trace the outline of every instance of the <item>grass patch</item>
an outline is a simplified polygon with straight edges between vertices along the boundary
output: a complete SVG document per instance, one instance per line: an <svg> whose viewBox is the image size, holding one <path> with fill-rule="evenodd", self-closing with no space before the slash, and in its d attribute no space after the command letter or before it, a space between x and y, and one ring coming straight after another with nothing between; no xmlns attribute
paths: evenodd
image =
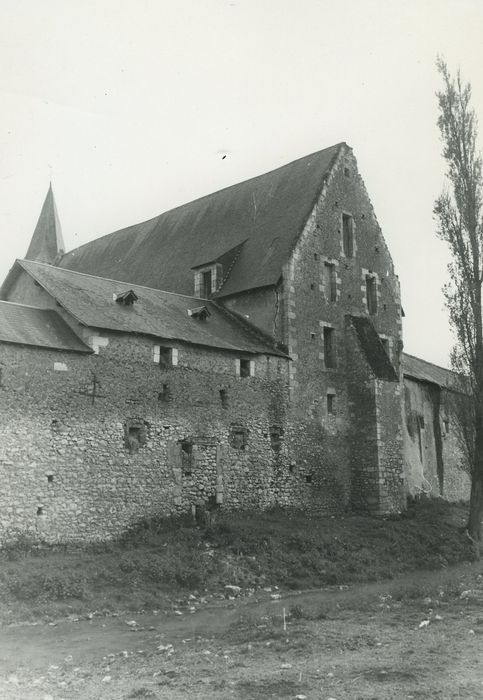
<svg viewBox="0 0 483 700"><path fill-rule="evenodd" d="M471 544L462 531L466 513L464 506L430 500L412 505L406 517L385 520L353 515L342 518L308 517L300 512L236 513L221 516L215 526L205 530L196 528L186 519L156 519L140 522L117 541L85 546L38 546L23 540L0 551L0 620L8 621L100 611L155 609L164 606L175 597L182 598L192 591L197 595L223 591L226 584L249 588L277 586L287 589L302 589L387 579L410 570L441 568L473 557ZM294 608L293 617L303 616Z"/></svg>

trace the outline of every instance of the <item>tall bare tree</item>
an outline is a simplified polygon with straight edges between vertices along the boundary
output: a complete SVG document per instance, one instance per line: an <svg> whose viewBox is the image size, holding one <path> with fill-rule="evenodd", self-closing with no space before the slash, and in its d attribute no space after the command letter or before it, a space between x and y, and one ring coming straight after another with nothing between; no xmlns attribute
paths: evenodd
<svg viewBox="0 0 483 700"><path fill-rule="evenodd" d="M451 324L455 332L457 341L452 353L453 368L459 373L468 376L471 409L468 414L474 419L474 448L471 452L471 489L468 531L478 548L481 541L481 522L483 515L483 342L482 319L483 244L482 197L483 191L482 160L477 148L478 127L475 112L471 105L471 85L463 82L459 70L455 78L450 74L445 61L438 57L437 68L442 77L444 89L437 93L439 112L438 122L443 144L443 156L446 162L447 187L435 202L434 211L438 225L438 236L448 243L452 259L448 267L449 280L444 289Z"/></svg>

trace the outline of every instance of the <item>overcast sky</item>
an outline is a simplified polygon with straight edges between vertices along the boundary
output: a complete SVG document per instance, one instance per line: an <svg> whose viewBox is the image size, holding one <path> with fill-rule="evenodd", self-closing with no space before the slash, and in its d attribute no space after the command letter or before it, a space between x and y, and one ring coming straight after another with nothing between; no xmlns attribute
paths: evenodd
<svg viewBox="0 0 483 700"><path fill-rule="evenodd" d="M475 0L145 0L0 0L0 278L4 277L16 257L24 257L51 178L67 249L135 222L145 220L182 203L269 170L343 140L352 146L400 278L405 314L405 350L439 364L447 364L451 340L441 289L446 277L446 247L436 239L432 205L442 186L444 169L438 132L435 91L441 86L434 59L442 53L453 71L460 65L463 76L473 84L473 103L483 123L483 1Z"/></svg>

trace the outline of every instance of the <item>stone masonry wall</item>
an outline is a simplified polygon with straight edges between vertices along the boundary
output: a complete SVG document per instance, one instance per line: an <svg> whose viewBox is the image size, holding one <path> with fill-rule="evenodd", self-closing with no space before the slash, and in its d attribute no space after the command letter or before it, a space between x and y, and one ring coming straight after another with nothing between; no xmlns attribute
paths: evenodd
<svg viewBox="0 0 483 700"><path fill-rule="evenodd" d="M335 165L283 273L282 315L288 352L292 360L289 371L290 408L288 414L289 433L299 455L297 467L311 476L325 507L339 511L350 504L379 509L379 505L367 503L367 489L358 494L361 483L353 466L358 461L374 471L374 480L384 479L399 481L401 474L400 440L397 436L397 418L389 425L383 425L385 414L376 407L389 403L385 388L376 399L374 379L365 367L361 385L356 384L346 344L358 342L345 332L345 315L369 315L365 276L374 278L377 298L377 312L370 317L378 333L387 340L389 355L397 374L399 370L402 331L399 283L386 245L351 150L347 148ZM343 214L352 216L353 232L353 256L346 256L343 244ZM323 329L333 329L335 361L328 367ZM379 475L378 431L384 433L383 476ZM391 496L383 504L393 511L395 499ZM390 402L391 407L398 397L395 393ZM390 395L395 387L386 390ZM397 406L396 415L401 416Z"/></svg>
<svg viewBox="0 0 483 700"><path fill-rule="evenodd" d="M405 377L404 382L404 407L402 428L404 436L404 458L406 478L406 488L409 495L416 496L422 493L435 496L440 495L449 500L468 500L470 493L470 479L465 467L465 459L458 440L452 413L451 393L444 389ZM439 399L435 402L435 391L442 393ZM439 437L435 429L435 421L439 422ZM438 470L439 459L441 463Z"/></svg>
<svg viewBox="0 0 483 700"><path fill-rule="evenodd" d="M166 369L153 362L152 349L155 340L127 335L102 334L98 355L84 355L3 344L0 348L2 383L0 390L0 466L3 486L0 496L0 542L26 532L48 541L100 540L116 536L133 522L153 515L189 512L193 506L212 497L224 508L262 508L299 499L307 485L290 471L291 456L283 423L287 380L286 359L269 356L255 357L255 376L243 378L235 375L236 354L178 344L178 366ZM94 332L85 328L86 337Z"/></svg>

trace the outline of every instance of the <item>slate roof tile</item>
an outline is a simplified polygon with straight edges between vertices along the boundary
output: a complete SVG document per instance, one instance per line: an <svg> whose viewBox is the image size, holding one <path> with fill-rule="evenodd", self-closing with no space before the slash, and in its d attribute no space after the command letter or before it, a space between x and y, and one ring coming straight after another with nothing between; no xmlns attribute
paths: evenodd
<svg viewBox="0 0 483 700"><path fill-rule="evenodd" d="M210 314L209 318L201 320L189 315L189 310L200 306L200 299L85 274L40 263L22 260L15 263L30 275L67 311L82 324L95 328L149 335L168 340L179 340L194 344L253 354L259 353L285 356L264 339L260 337L242 320L227 312L214 302L203 300ZM119 304L115 300L118 295L131 290L139 297L132 305Z"/></svg>
<svg viewBox="0 0 483 700"><path fill-rule="evenodd" d="M221 258L231 251L236 250L236 259L228 277L224 282L220 295L226 296L246 290L276 284L292 248L303 228L339 153L346 144L339 144L297 160L270 172L224 189L173 209L150 220L107 235L84 245L64 255L59 264L64 268L150 287L189 295L193 293L193 268Z"/></svg>
<svg viewBox="0 0 483 700"><path fill-rule="evenodd" d="M39 308L0 300L0 342L29 345L60 350L83 352L93 352L74 332L55 310Z"/></svg>

